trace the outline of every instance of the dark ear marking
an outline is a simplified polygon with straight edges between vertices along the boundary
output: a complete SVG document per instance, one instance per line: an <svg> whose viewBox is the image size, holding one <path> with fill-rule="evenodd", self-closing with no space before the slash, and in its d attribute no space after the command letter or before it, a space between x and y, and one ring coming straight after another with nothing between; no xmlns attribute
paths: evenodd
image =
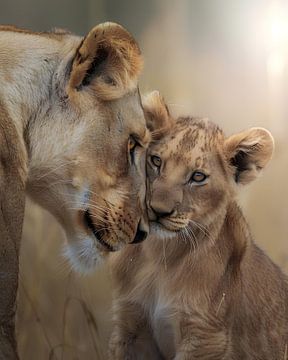
<svg viewBox="0 0 288 360"><path fill-rule="evenodd" d="M66 90L70 98L74 96L78 96L76 93L88 87L98 98L104 100L111 100L119 98L130 91L134 90L137 86L138 78L142 69L143 62L140 49L137 43L128 31L118 24L112 23L104 23L93 28L81 42L78 47L74 57L68 83Z"/></svg>
<svg viewBox="0 0 288 360"><path fill-rule="evenodd" d="M244 151L239 151L234 157L230 159L230 162L233 167L235 167L236 170L234 176L235 182L238 183L241 172L242 172L248 169L247 166L247 156Z"/></svg>
<svg viewBox="0 0 288 360"><path fill-rule="evenodd" d="M87 86L90 84L94 77L101 73L101 67L102 69L105 65L105 61L106 63L109 55L107 49L103 48L99 48L96 56L92 62L89 68L87 69L85 77L84 77L82 82L82 86Z"/></svg>
<svg viewBox="0 0 288 360"><path fill-rule="evenodd" d="M230 136L225 142L225 147L226 157L230 165L232 165L234 179L236 183L246 184L249 183L258 177L261 171L267 164L270 160L272 156L274 147L274 143L272 135L266 130L262 128L252 128L252 129Z"/></svg>

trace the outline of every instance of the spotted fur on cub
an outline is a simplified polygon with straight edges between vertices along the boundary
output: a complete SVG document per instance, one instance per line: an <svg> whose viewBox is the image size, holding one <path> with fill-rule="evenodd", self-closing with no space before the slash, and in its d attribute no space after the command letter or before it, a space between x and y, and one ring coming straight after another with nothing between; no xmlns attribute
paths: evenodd
<svg viewBox="0 0 288 360"><path fill-rule="evenodd" d="M191 117L174 119L170 114L163 100L158 93L152 93L145 102L145 110L154 140L148 150L147 164L149 213L151 234L146 242L134 248L127 248L114 256L111 262L116 286L114 305L114 329L110 344L111 359L167 359L182 360L199 359L256 360L286 359L288 341L288 285L287 278L253 241L246 221L237 203L236 196L241 185L249 183L257 177L271 158L274 146L272 135L265 129L255 128L227 137L218 126L210 121Z"/></svg>

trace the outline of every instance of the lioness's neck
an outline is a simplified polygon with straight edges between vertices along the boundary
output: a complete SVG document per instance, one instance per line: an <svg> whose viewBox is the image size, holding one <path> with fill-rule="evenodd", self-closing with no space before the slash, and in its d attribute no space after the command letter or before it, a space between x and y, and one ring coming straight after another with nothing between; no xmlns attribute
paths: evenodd
<svg viewBox="0 0 288 360"><path fill-rule="evenodd" d="M21 134L29 123L29 119L35 117L40 112L45 110L51 96L51 89L53 85L53 77L56 71L65 57L75 48L75 44L79 42L79 38L69 35L65 35L55 38L44 35L35 34L16 29L11 29L4 27L0 29L0 96L2 107L5 106L5 110Z"/></svg>

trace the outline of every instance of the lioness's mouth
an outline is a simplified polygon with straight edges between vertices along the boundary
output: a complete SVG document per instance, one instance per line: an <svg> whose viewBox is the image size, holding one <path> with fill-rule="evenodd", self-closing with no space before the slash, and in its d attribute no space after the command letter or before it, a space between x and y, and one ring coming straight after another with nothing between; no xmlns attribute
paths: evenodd
<svg viewBox="0 0 288 360"><path fill-rule="evenodd" d="M92 232L98 242L107 250L111 252L115 251L112 246L103 240L101 236L101 231L97 230L93 223L89 210L86 210L84 214L84 219L87 226Z"/></svg>

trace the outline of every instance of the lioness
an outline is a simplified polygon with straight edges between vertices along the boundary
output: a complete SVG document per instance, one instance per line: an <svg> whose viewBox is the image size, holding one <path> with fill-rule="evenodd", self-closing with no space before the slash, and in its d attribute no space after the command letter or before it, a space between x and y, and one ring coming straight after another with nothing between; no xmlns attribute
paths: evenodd
<svg viewBox="0 0 288 360"><path fill-rule="evenodd" d="M140 49L131 35L120 24L104 23L93 28L84 39L64 31L56 31L52 33L34 33L9 26L0 27L0 197L1 204L0 227L1 258L0 265L0 359L16 358L13 336L13 317L18 275L18 258L26 191L38 203L51 212L64 227L68 241L66 253L75 269L86 272L93 268L105 253L119 249L122 245L143 240L147 234L144 206L145 188L145 151L149 140L137 84L142 65Z"/></svg>
<svg viewBox="0 0 288 360"><path fill-rule="evenodd" d="M155 141L148 150L147 163L149 214L151 229L149 239L135 247L127 247L113 257L112 264L116 287L114 308L115 326L111 341L111 359L181 359L274 360L288 359L288 280L278 267L253 243L246 220L234 199L240 185L248 183L255 179L270 160L273 150L273 140L269 132L261 128L254 128L226 138L218 126L209 121L195 118L173 118L158 93L148 96L146 107Z"/></svg>

